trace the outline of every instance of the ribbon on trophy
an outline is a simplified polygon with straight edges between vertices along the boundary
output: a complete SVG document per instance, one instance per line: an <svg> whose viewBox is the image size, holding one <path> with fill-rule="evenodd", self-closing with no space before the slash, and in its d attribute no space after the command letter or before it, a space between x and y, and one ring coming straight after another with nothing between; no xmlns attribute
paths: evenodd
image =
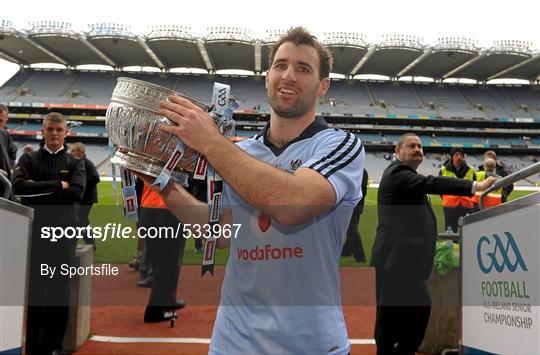
<svg viewBox="0 0 540 355"><path fill-rule="evenodd" d="M211 234L204 245L201 273L202 278L208 271L214 277L215 254L218 238L215 234L215 230L214 225L218 224L222 211L222 200L223 180L211 166L208 166L207 191L209 204L209 223Z"/></svg>
<svg viewBox="0 0 540 355"><path fill-rule="evenodd" d="M120 172L122 187L122 194L124 202L124 211L126 220L133 219L138 221L138 216L137 211L138 207L136 191L135 182L135 178L130 170L120 167Z"/></svg>
<svg viewBox="0 0 540 355"><path fill-rule="evenodd" d="M239 107L239 103L229 97L230 91L230 87L224 84L214 83L213 101L221 102L220 97L217 93L221 92L226 96L225 100L228 102L226 106L216 104L213 102L211 107L213 108L212 112L219 114L220 118L218 122L218 127L221 133L228 137L223 130L225 125L220 123L227 121L232 121L234 111ZM208 164L206 157L199 155L193 175L193 179L198 180L205 180ZM229 132L233 133L234 131Z"/></svg>
<svg viewBox="0 0 540 355"><path fill-rule="evenodd" d="M179 141L172 154L159 175L155 180L152 185L159 185L161 192L165 188L169 181L173 171L182 158L184 154L185 150L185 145L180 141Z"/></svg>
<svg viewBox="0 0 540 355"><path fill-rule="evenodd" d="M211 234L204 245L201 273L202 278L208 271L214 277L215 255L215 251L217 243L216 228L212 227L219 223L221 213L223 181L219 175L212 167L208 165L208 162L204 156L199 156L194 174L194 179L202 180L207 179L207 199L209 207L209 223ZM220 116L222 120L232 119L232 114L239 104L234 101L230 101L230 86L219 83L214 83L212 97L212 112ZM223 134L223 126L218 121L218 127Z"/></svg>

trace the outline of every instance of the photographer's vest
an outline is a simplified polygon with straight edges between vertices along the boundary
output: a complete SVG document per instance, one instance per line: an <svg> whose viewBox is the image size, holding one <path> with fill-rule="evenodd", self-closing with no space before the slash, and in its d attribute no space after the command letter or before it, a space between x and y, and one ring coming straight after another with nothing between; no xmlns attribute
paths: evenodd
<svg viewBox="0 0 540 355"><path fill-rule="evenodd" d="M460 206L467 208L474 208L475 202L472 197L464 196L446 195L442 195L442 204L444 208L454 208ZM444 176L459 179L453 171L449 170L443 165L441 168L441 175ZM469 167L467 172L463 177L463 179L473 181L474 179L474 168Z"/></svg>
<svg viewBox="0 0 540 355"><path fill-rule="evenodd" d="M499 188L492 191L484 197L483 201L483 205L484 209L487 208L499 205L502 203L502 195L503 189ZM486 179L487 175L485 171L481 171L476 174L478 183ZM474 197L475 202L478 203L482 192L477 190Z"/></svg>

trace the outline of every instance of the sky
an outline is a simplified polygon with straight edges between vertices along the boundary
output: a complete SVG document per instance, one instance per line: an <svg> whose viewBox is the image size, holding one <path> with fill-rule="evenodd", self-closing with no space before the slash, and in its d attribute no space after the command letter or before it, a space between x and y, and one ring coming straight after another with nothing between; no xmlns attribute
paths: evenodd
<svg viewBox="0 0 540 355"><path fill-rule="evenodd" d="M494 40L506 39L531 41L535 50L540 51L540 31L537 26L540 13L540 0L459 0L445 1L423 0L391 0L355 1L333 0L324 2L311 0L269 1L246 0L208 1L203 0L191 1L171 1L165 0L155 1L95 0L86 2L69 0L46 1L28 0L2 0L0 19L9 19L18 30L28 28L28 22L35 20L55 20L71 22L74 30L86 32L88 23L113 22L131 25L134 33L144 33L151 24L174 24L190 26L194 35L204 36L210 26L232 26L250 29L253 37L264 38L268 29L285 29L300 24L320 37L326 32L356 32L366 34L368 42L379 42L384 34L408 34L422 37L427 44L435 44L438 37L455 36L477 39L482 47L490 47ZM15 73L19 66L0 60L0 86ZM144 5L152 3L156 6Z"/></svg>

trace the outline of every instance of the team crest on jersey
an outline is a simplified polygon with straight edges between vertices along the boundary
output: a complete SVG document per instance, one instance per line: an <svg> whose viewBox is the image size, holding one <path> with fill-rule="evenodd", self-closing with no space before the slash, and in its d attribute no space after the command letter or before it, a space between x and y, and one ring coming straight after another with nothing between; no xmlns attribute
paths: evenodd
<svg viewBox="0 0 540 355"><path fill-rule="evenodd" d="M290 168L289 171L292 172L296 171L302 164L303 163L301 159L297 159L295 160L291 160L290 164Z"/></svg>
<svg viewBox="0 0 540 355"><path fill-rule="evenodd" d="M289 166L286 165L286 162L280 163L275 164L275 167L288 172L292 174L293 173L300 167L302 166L303 162L301 159L294 159L290 161Z"/></svg>
<svg viewBox="0 0 540 355"><path fill-rule="evenodd" d="M267 215L262 212L259 212L258 221L258 226L261 232L262 231L264 233L270 228L271 224L271 218Z"/></svg>
<svg viewBox="0 0 540 355"><path fill-rule="evenodd" d="M271 217L260 211L253 211L251 215L251 229L257 237L267 237L273 234L275 229L272 224L273 222Z"/></svg>

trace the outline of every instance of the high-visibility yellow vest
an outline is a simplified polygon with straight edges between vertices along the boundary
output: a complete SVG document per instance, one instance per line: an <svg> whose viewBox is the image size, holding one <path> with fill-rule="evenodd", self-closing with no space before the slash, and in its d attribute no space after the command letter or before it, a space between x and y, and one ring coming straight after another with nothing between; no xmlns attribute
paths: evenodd
<svg viewBox="0 0 540 355"><path fill-rule="evenodd" d="M442 203L443 207L448 208L453 208L459 206L467 208L474 208L475 202L472 197L464 196L446 195L442 195ZM441 175L447 177L458 178L454 172L449 170L443 165L441 168ZM473 181L474 179L474 169L470 166L463 179Z"/></svg>
<svg viewBox="0 0 540 355"><path fill-rule="evenodd" d="M483 198L483 204L484 208L487 208L499 205L502 203L502 195L503 189L499 188L492 191L487 195ZM480 171L476 173L477 181L479 182L484 181L487 177L486 171ZM482 193L481 191L476 191L474 198L477 204Z"/></svg>

